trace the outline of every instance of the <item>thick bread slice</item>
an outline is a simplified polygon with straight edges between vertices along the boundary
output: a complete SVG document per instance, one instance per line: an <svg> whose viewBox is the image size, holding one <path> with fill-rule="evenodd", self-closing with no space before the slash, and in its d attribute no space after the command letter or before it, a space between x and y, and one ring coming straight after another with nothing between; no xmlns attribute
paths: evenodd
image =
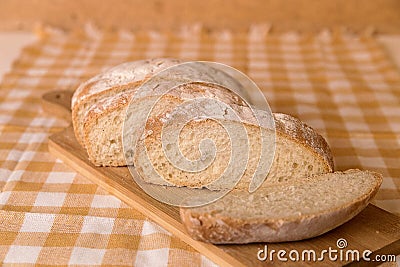
<svg viewBox="0 0 400 267"><path fill-rule="evenodd" d="M247 107L230 104L242 121L224 120L225 124L231 128L244 126L247 132L245 140L234 133L227 133L226 129L216 122L209 119L200 119L191 121L185 125L179 133L179 148L185 158L194 161L203 157L199 149L202 140L210 139L214 142L216 149L216 154L214 159L208 167L198 172L184 170L181 166L184 159L173 163L165 156L165 152L169 150L168 145L162 146L162 130L170 120L171 116L185 100L182 93L180 98L171 99L161 98L153 110L155 114L150 116L144 131L145 135L139 142L137 148L138 154L134 159L134 164L138 172L146 182L162 185L184 186L194 188L206 187L213 190L221 190L230 189L235 181L230 181L228 177L221 184L215 185L209 184L219 179L230 166L232 147L236 147L241 153L247 153L244 149L247 140L249 144L249 155L243 175L241 179L235 188L248 188L259 163L262 142L260 135L261 131L268 140L272 140L274 132L267 128L261 127L254 123L251 110ZM325 173L333 171L333 161L328 144L321 135L317 133L310 127L294 117L284 114L275 114L274 118L276 130L275 147L275 156L270 170L264 184L286 181L293 178ZM254 111L262 115L264 111ZM235 166L241 164L241 162L234 162Z"/></svg>
<svg viewBox="0 0 400 267"><path fill-rule="evenodd" d="M382 178L380 174L368 171L349 170L344 172L329 173L320 176L262 188L251 194L244 190L234 190L220 200L205 206L194 208L181 208L180 212L182 221L187 231L194 239L217 244L236 243L295 241L314 237L322 234L346 222L352 218L368 205L369 201L375 196L382 182Z"/></svg>
<svg viewBox="0 0 400 267"><path fill-rule="evenodd" d="M155 73L174 65L181 63L181 61L176 59L160 58L155 58L157 59L142 60L124 63L103 72L82 83L74 93L71 104L73 125L76 137L79 143L84 147L83 136L84 132L83 127L84 118L87 116L88 110L94 106L103 99L109 98L121 92L130 90L134 90Z"/></svg>
<svg viewBox="0 0 400 267"><path fill-rule="evenodd" d="M89 110L82 123L84 132L83 141L90 161L96 166L127 166L124 156L122 141L122 134L125 115L128 104L132 98L132 94L128 92L122 92L111 98L106 98L99 102Z"/></svg>
<svg viewBox="0 0 400 267"><path fill-rule="evenodd" d="M198 173L189 173L173 167L164 155L161 145L161 129L168 119L169 112L184 101L206 94L212 98L222 100L238 111L246 123L242 123L248 133L251 150L248 165L244 176L235 188L248 188L251 177L257 165L261 147L258 146L260 130L266 135L270 135L272 131L253 125L250 119L246 119L246 108L236 98L232 93L220 86L199 83L185 84L182 92L175 91L168 95L163 96L154 107L155 115L149 118L145 129L146 137L139 142L138 150L140 154L133 160L138 171L147 182L158 184L168 184L153 180L149 170L149 166L142 162L145 145L156 170L167 181L176 186L203 187L220 176L230 157L230 153L217 153L216 159L210 167ZM297 119L285 114L275 114L276 136L276 147L275 158L269 175L264 183L281 182L292 178L324 173L333 171L333 162L329 147L325 140L311 128ZM131 98L130 93L124 92L115 98L105 99L97 107L90 110L85 122L85 143L90 160L97 166L125 166L126 164L123 153L121 133L127 105ZM223 128L211 120L196 120L189 123L182 131L180 137L180 147L186 157L193 160L199 157L198 147L201 140L209 138L216 142L216 146L223 152L230 146L229 138ZM134 106L147 105L148 98L138 99ZM242 124L233 120L231 124ZM240 146L239 141L232 145ZM215 187L211 189L222 189Z"/></svg>

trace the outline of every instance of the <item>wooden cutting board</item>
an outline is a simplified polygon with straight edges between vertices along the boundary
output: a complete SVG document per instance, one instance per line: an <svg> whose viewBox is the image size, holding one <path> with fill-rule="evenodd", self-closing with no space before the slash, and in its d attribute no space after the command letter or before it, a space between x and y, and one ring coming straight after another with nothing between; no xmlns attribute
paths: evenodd
<svg viewBox="0 0 400 267"><path fill-rule="evenodd" d="M308 240L293 242L263 244L259 243L244 245L214 245L193 240L185 231L179 216L179 208L159 202L148 195L135 183L126 167L96 167L89 162L86 151L77 143L71 126L62 131L49 137L49 151L69 166L120 199L139 211L218 264L224 266L269 266L292 265L296 263L289 258L289 252L296 259L296 252L290 252L295 249L301 255L306 250L314 250L318 258L322 251L332 249L337 251L338 259L333 262L326 253L323 261L306 260L296 262L305 265L321 265L340 266L344 265L369 266L375 266L380 263L376 261L357 261L347 260L344 255L340 262L340 250L345 256L348 250L359 250L360 256L365 249L374 252L370 255L371 259L380 254L391 254L396 255L400 254L400 218L371 204L351 221L321 236ZM70 108L71 92L65 91L46 93L42 98L43 109L53 115L70 120ZM272 250L278 251L282 250L286 251L287 262L278 260L277 253L273 254L273 261L268 258L262 261L258 259L258 253L261 258L265 257L265 250L267 244L268 255ZM339 249L336 242L340 239L346 239L347 247Z"/></svg>

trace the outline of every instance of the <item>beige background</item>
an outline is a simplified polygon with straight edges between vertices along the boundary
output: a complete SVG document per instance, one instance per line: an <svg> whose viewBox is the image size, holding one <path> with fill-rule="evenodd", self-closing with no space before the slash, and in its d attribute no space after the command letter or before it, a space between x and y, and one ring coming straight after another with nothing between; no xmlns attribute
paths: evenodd
<svg viewBox="0 0 400 267"><path fill-rule="evenodd" d="M273 25L272 31L279 32L290 30L295 30L305 32L317 32L322 29L345 26L354 31L361 31L372 27L380 33L400 33L400 1L396 0L320 0L200 0L190 0L186 1L176 0L103 0L0 0L0 30L30 30L38 21L46 24L67 30L84 24L89 21L102 28L149 29L174 29L183 24L202 23L206 29L230 28L240 30L245 30L253 23L269 23Z"/></svg>

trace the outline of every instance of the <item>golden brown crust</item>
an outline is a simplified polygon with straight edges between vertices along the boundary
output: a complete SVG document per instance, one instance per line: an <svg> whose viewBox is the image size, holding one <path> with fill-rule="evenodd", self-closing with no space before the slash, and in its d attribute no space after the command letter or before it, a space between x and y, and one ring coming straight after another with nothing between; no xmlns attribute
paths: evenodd
<svg viewBox="0 0 400 267"><path fill-rule="evenodd" d="M107 90L119 85L127 84L133 82L139 82L145 80L155 73L161 70L183 62L179 60L168 58L155 58L155 59L132 61L134 62L127 62L116 66L98 74L80 85L75 92L72 98L71 105L73 107L88 96L100 93L103 91Z"/></svg>
<svg viewBox="0 0 400 267"><path fill-rule="evenodd" d="M317 154L324 159L328 172L334 171L334 163L330 148L326 140L311 127L305 123L298 119L290 115L281 113L274 113L275 123L276 132L282 133L292 140L299 143L299 142L304 146L311 148L310 151Z"/></svg>

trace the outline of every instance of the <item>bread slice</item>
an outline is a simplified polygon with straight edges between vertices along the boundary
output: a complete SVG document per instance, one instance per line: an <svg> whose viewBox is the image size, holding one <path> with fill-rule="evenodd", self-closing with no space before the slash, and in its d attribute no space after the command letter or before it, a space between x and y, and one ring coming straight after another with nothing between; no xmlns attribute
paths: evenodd
<svg viewBox="0 0 400 267"><path fill-rule="evenodd" d="M137 171L146 182L153 184L195 188L206 187L213 190L222 190L231 189L236 180L228 174L223 181L217 184L211 184L220 178L229 167L231 160L231 153L235 148L242 153L246 153L245 148L247 140L249 145L248 162L235 162L239 168L245 164L244 172L239 183L234 186L238 189L248 189L259 164L265 164L266 162L260 162L263 142L260 137L261 132L268 140L273 141L275 132L268 128L260 127L251 120L251 110L243 106L230 105L237 113L242 120L238 121L225 119L223 123L231 128L243 126L247 133L246 138L242 138L235 132L229 133L218 123L209 119L200 119L191 121L185 125L179 133L179 148L185 158L194 161L203 158L199 149L202 140L210 139L214 142L216 149L215 158L209 166L201 171L188 171L181 167L184 160L172 162L165 155L168 145L164 147L162 143L162 129L168 122L172 114L185 99L181 98L170 99L161 99L154 109L156 114L150 117L144 131L146 135L138 142L137 153L133 160ZM275 143L275 155L271 159L272 165L267 176L268 169L260 174L266 177L264 184L286 181L295 178L324 173L333 171L334 166L329 146L323 137L317 133L313 129L294 117L284 114L274 114L274 119L276 130ZM264 114L263 110L255 112L259 114ZM268 161L269 157L263 160Z"/></svg>
<svg viewBox="0 0 400 267"><path fill-rule="evenodd" d="M234 190L221 199L205 206L194 208L180 208L181 219L187 231L194 239L217 244L263 242L278 242L302 240L320 235L348 221L364 209L377 192L382 182L382 178L380 174L368 171L350 170L343 172L329 173L315 177L299 179L288 183L277 184L262 188L251 194L244 190Z"/></svg>
<svg viewBox="0 0 400 267"><path fill-rule="evenodd" d="M182 61L176 59L162 58L154 58L156 59L134 61L121 64L105 71L93 77L80 85L74 93L71 104L73 125L76 137L79 143L85 147L85 144L83 140L84 130L84 120L91 108L95 106L104 99L107 99L126 91L132 91L131 94L145 81L149 79L152 75L169 67L182 63Z"/></svg>

